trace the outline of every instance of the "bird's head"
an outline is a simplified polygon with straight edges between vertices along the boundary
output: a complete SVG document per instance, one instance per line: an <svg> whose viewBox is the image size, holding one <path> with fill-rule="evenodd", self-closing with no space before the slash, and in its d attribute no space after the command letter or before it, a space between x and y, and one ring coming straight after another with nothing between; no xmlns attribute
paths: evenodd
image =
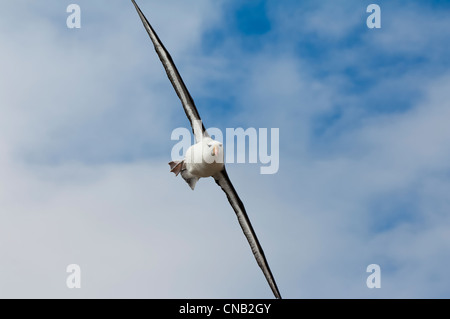
<svg viewBox="0 0 450 319"><path fill-rule="evenodd" d="M205 138L203 142L203 159L208 163L214 163L212 162L220 163L224 163L224 157L223 144L210 138Z"/></svg>

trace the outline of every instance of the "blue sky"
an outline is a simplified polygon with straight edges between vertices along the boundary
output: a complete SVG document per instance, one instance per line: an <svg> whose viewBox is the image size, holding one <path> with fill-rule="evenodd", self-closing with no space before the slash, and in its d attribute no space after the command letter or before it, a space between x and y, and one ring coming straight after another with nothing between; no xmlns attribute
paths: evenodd
<svg viewBox="0 0 450 319"><path fill-rule="evenodd" d="M231 128L280 128L280 170L274 175L259 175L260 164L228 164L228 172L248 211L284 298L449 298L450 231L450 125L450 63L448 1L188 1L139 1L138 3L172 55L198 107L206 127ZM169 174L167 165L174 142L170 139L172 129L188 126L188 121L130 1L20 1L0 3L0 109L0 297L88 297L189 298L272 298L271 292L255 262L227 199L212 180L201 180L193 193L182 180ZM77 262L82 269L82 289L70 291L65 285L66 265ZM81 6L82 29L74 30L66 28L66 6L73 2ZM381 29L366 28L366 7L372 2L381 5ZM367 265L380 264L383 284L379 290L366 288Z"/></svg>

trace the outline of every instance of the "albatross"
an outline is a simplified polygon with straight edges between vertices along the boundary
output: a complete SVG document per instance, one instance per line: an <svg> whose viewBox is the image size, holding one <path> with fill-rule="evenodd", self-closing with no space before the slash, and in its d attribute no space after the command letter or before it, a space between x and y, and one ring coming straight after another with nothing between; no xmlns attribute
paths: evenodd
<svg viewBox="0 0 450 319"><path fill-rule="evenodd" d="M200 178L213 177L215 181L225 193L227 198L235 213L246 238L251 248L252 252L268 283L275 297L281 300L281 296L260 243L252 226L243 204L230 180L223 161L224 155L223 146L220 142L213 140L205 129L193 100L169 53L160 40L158 36L134 0L131 0L134 5L141 20L146 30L163 65L168 77L181 101L184 110L190 122L195 139L196 144L192 145L186 152L185 158L180 161L169 161L170 171L176 175L180 174L193 191L197 182Z"/></svg>

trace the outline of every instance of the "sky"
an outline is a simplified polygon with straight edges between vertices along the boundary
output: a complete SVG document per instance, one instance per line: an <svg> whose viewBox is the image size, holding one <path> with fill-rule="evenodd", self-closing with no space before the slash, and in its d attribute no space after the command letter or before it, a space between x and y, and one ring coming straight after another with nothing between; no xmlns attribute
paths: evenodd
<svg viewBox="0 0 450 319"><path fill-rule="evenodd" d="M261 163L228 163L227 171L246 208L283 298L450 298L450 74L450 1L325 0L321 1L140 0L138 4L170 52L194 100L206 128L279 128L279 170L274 174L260 174ZM173 129L190 126L131 1L105 0L19 0L0 3L0 298L273 298L272 292L256 263L227 199L212 179L201 179L193 192L185 182L169 173ZM381 29L368 29L366 7L373 2L381 7ZM73 2L81 7L81 28L68 29L66 7ZM81 269L81 288L68 289L66 267L76 263ZM381 288L367 288L368 265L379 264Z"/></svg>

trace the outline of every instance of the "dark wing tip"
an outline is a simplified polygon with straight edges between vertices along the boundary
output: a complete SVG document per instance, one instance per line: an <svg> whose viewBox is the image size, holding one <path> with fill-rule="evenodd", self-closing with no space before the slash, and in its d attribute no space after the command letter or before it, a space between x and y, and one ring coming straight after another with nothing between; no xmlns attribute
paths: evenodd
<svg viewBox="0 0 450 319"><path fill-rule="evenodd" d="M245 235L253 253L258 265L261 269L274 295L278 299L282 299L275 280L261 246L247 214L244 206L232 184L224 167L221 172L213 176L216 182L226 194L228 200L236 214L240 225Z"/></svg>

